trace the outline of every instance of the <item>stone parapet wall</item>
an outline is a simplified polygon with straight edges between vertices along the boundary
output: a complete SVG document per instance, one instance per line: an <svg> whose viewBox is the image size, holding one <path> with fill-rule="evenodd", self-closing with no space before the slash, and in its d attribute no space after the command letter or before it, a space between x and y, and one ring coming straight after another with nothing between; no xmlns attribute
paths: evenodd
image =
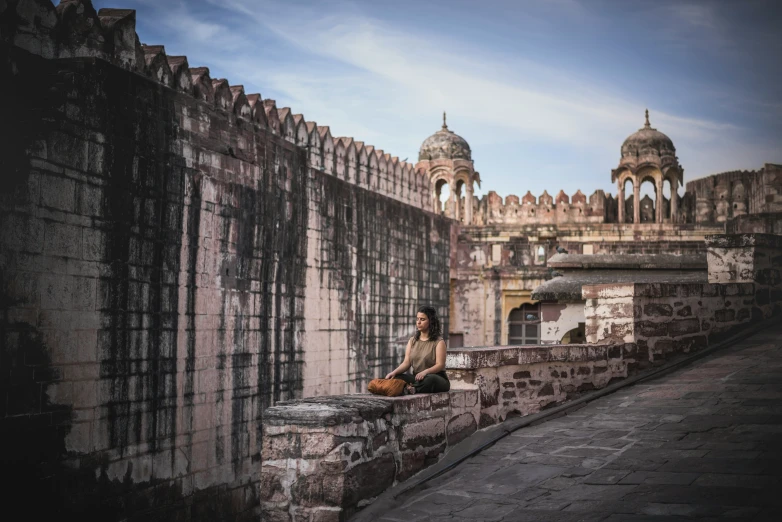
<svg viewBox="0 0 782 522"><path fill-rule="evenodd" d="M514 415L528 415L576 396L580 392L597 389L677 355L696 351L716 343L752 322L782 312L778 268L782 243L777 236L748 235L712 237L708 239L710 276L721 283L644 283L585 285L583 290L588 345L502 346L450 349L445 364L455 390L420 398L414 418L395 412L370 426L364 417L379 418L391 411L389 406L377 413L357 414L350 408L362 409L366 396L339 396L339 411L350 410L350 414L337 413L326 398L321 401L293 401L279 406L264 418L265 433L274 433L276 446L264 446L262 480L270 483L264 505L276 520L295 520L306 503L310 509L328 510L335 520L342 520L391 485L412 473L400 457L370 455L368 440L380 432L407 433L404 422L412 422L416 433L428 433L419 449L416 471L431 463L451 447L447 424L466 412L452 410L465 388L471 387L470 412L469 425L461 434L492 426ZM334 438L311 459L297 453L294 459L286 461L287 452L301 452L305 446L296 434L312 431L312 422L317 422L316 431L323 432L322 424L328 424L327 433L362 433L356 457L351 449L340 449ZM379 475L363 481L353 477L349 460L356 462L356 474L364 476L363 463L374 462ZM444 441L427 461L427 449L436 440ZM324 486L299 486L298 484L339 484L337 493ZM326 469L337 470L337 476L326 482L323 478ZM445 395L453 408L445 413L437 413L446 404ZM343 464L328 468L329 459L337 459ZM380 447L392 436L380 436ZM374 399L379 404L392 399ZM441 417L452 420L430 420Z"/></svg>
<svg viewBox="0 0 782 522"><path fill-rule="evenodd" d="M479 428L485 428L501 422L512 415L527 415L539 412L549 406L566 401L579 393L604 387L614 380L624 378L644 364L646 353L639 354L636 346L631 343L620 345L583 345L507 346L472 348L449 350L447 364L449 378L457 385L477 385L480 408Z"/></svg>
<svg viewBox="0 0 782 522"><path fill-rule="evenodd" d="M449 449L476 431L479 417L478 390L469 386L446 393L428 394L392 398L367 395L333 396L278 403L264 413L264 435L261 470L261 519L279 522L295 520L328 521L345 520L385 490L435 462Z"/></svg>
<svg viewBox="0 0 782 522"><path fill-rule="evenodd" d="M640 350L647 349L650 361L659 363L671 355L700 349L716 342L729 332L734 331L754 321L782 313L782 279L779 274L782 263L782 241L779 236L760 234L710 236L707 240L708 275L710 283L702 284L691 283L685 284L647 283L585 285L582 290L585 301L586 333L588 343L636 343Z"/></svg>
<svg viewBox="0 0 782 522"><path fill-rule="evenodd" d="M727 221L725 225L727 234L739 234L756 233L782 235L782 212L776 212L774 213L763 213L759 214L738 216Z"/></svg>
<svg viewBox="0 0 782 522"><path fill-rule="evenodd" d="M222 80L212 81L204 69L188 69L184 57L168 57L158 48L137 46L132 10L93 11L89 2L63 1L56 10L46 1L21 0L0 5L5 20L20 18L0 40L0 135L4 136L0 200L0 353L0 427L4 469L17 479L6 493L38 519L90 511L99 519L166 517L210 521L219 513L237 520L258 518L262 412L274 402L313 394L362 390L368 379L392 370L414 328L410 320L421 301L435 305L447 325L451 222L372 187L313 165L312 151L287 134L274 106Z"/></svg>
<svg viewBox="0 0 782 522"><path fill-rule="evenodd" d="M581 224L591 224L616 222L616 206L612 195L607 195L600 189L587 198L579 189L571 198L561 190L555 199L545 191L538 199L529 192L520 200L517 195L509 195L504 199L492 190L478 202L478 208L473 223L479 225L507 224L520 225Z"/></svg>
<svg viewBox="0 0 782 522"><path fill-rule="evenodd" d="M695 223L723 223L740 216L764 213L773 213L782 211L782 166L767 163L758 171L734 171L721 173L690 181L686 186L687 193L695 196Z"/></svg>
<svg viewBox="0 0 782 522"><path fill-rule="evenodd" d="M708 246L707 257L709 268L709 281L713 283L727 284L734 283L752 283L754 287L754 305L764 318L782 312L782 236L767 234L739 234L737 235L720 235L707 237L706 242Z"/></svg>
<svg viewBox="0 0 782 522"><path fill-rule="evenodd" d="M638 353L634 344L622 345L564 345L509 347L491 347L449 350L446 364L452 384L451 392L390 398L367 395L333 396L282 402L264 412L261 481L262 517L276 521L309 520L345 520L388 488L438 461L447 451L477 430L498 424L510 416L531 414L587 391L601 388L636 371L643 363L647 353Z"/></svg>
<svg viewBox="0 0 782 522"><path fill-rule="evenodd" d="M0 42L48 59L92 58L106 61L150 79L165 89L172 89L207 103L220 110L262 127L272 134L302 149L312 167L361 187L422 209L430 209L431 187L428 178L410 164L383 150L350 137L332 136L329 126L320 126L288 108L278 108L274 100L263 99L260 93L246 93L242 85L231 85L227 79L212 79L207 67L191 67L186 56L168 56L163 45L142 45L136 33L136 12L131 9L94 9L91 0L61 0L56 8L50 0L16 0L2 5L3 15L14 22L4 27Z"/></svg>

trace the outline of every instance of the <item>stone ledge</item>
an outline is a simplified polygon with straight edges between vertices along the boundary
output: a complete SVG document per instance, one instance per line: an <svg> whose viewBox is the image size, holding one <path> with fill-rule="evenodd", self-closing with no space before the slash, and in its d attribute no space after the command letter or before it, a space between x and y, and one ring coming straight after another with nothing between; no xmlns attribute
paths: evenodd
<svg viewBox="0 0 782 522"><path fill-rule="evenodd" d="M652 269L665 270L704 270L708 267L705 254L676 255L672 254L617 254L605 255L565 254L556 254L547 261L547 267L560 268L634 270L648 270Z"/></svg>
<svg viewBox="0 0 782 522"><path fill-rule="evenodd" d="M565 345L504 346L450 349L447 355L446 366L448 370L469 370L502 366L519 365L553 362L583 362L609 359L610 345L569 344Z"/></svg>
<svg viewBox="0 0 782 522"><path fill-rule="evenodd" d="M279 402L264 411L263 422L269 426L281 426L297 425L311 428L336 426L342 424L376 420L388 414L403 414L408 415L424 411L431 416L438 416L436 412L440 410L444 411L452 405L456 407L473 406L477 397L477 387L459 383L451 388L450 392L398 396L390 397L368 394L352 394L316 397Z"/></svg>
<svg viewBox="0 0 782 522"><path fill-rule="evenodd" d="M782 249L782 236L770 234L755 233L753 234L729 234L709 235L705 237L707 247L718 248L738 248L754 246L755 247L765 247L777 249Z"/></svg>
<svg viewBox="0 0 782 522"><path fill-rule="evenodd" d="M264 424L275 426L283 426L293 424L310 427L331 426L352 422L357 419L364 420L374 420L392 411L393 407L388 398L371 395L339 395L308 398L288 401L282 401L264 411L263 418Z"/></svg>

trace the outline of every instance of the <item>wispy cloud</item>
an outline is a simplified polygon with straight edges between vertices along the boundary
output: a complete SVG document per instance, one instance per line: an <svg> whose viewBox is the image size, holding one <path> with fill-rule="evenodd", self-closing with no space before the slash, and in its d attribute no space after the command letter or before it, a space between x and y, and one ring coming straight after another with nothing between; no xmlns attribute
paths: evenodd
<svg viewBox="0 0 782 522"><path fill-rule="evenodd" d="M689 114L683 115L667 111L664 93L648 102L633 92L615 88L609 83L544 62L466 40L438 27L402 26L366 14L359 4L337 3L325 8L290 2L238 0L210 0L211 8L198 14L182 1L158 3L152 4L160 19L153 22L171 33L193 62L217 65L231 81L256 90L331 128L337 135L352 135L414 162L420 142L437 128L440 111L448 110L450 127L465 136L473 147L476 166L482 173L484 189L523 193L529 188L539 193L544 185L555 192L561 187L568 191L608 188L607 173L618 159L618 148L624 138L643 124L643 110L649 102L653 124L673 138L689 174L699 175L740 167L757 167L774 152L770 144L751 139L743 125ZM704 31L715 31L720 22L700 5L672 7L678 20ZM530 163L530 156L552 147L572 149L569 159L540 157ZM574 16L597 16L576 0L557 0ZM555 164L571 166L553 172L519 173L519 165L545 169ZM495 151L498 143L506 144L502 158L480 157L484 148ZM281 49L296 55L294 59L278 55ZM580 170L577 180L571 174L575 168ZM265 46L274 40L274 50Z"/></svg>

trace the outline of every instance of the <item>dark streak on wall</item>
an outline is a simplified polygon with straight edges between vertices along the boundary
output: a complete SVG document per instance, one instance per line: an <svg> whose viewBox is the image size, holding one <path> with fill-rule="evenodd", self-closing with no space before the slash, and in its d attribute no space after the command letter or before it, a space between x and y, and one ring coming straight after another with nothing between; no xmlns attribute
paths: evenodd
<svg viewBox="0 0 782 522"><path fill-rule="evenodd" d="M157 515L173 520L231 520L257 517L262 410L276 401L301 395L303 307L306 262L308 179L305 151L238 118L139 75L95 59L44 60L1 44L3 97L3 135L14 135L2 148L11 175L0 178L0 280L3 289L0 346L3 371L0 428L4 442L3 464L12 468L17 487L10 496L37 516L77 513L86 508L104 520ZM211 126L208 132L183 128L184 117ZM220 384L211 389L209 372L221 373ZM222 159L219 169L205 166L214 156ZM241 159L226 154L225 138ZM218 414L221 399L227 415ZM240 151L239 139L250 146Z"/></svg>
<svg viewBox="0 0 782 522"><path fill-rule="evenodd" d="M407 341L414 332L414 316L419 305L428 304L435 306L444 321L444 331L448 332L450 222L378 194L355 187L331 176L315 173L311 193L312 201L317 201L322 233L320 260L321 285L338 292L340 304L340 320L346 324L345 335L350 361L348 380L351 391L362 392L371 378L384 375L401 362Z"/></svg>

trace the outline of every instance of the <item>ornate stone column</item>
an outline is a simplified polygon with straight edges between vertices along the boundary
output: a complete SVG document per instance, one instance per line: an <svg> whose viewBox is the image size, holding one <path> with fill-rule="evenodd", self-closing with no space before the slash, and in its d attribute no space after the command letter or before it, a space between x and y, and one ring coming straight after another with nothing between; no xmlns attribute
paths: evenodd
<svg viewBox="0 0 782 522"><path fill-rule="evenodd" d="M678 221L677 217L678 213L678 180L674 177L671 181L671 197L670 201L671 215L671 223L677 223Z"/></svg>
<svg viewBox="0 0 782 522"><path fill-rule="evenodd" d="M466 225L471 225L473 218L473 188L471 184L465 186L465 219L464 221Z"/></svg>
<svg viewBox="0 0 782 522"><path fill-rule="evenodd" d="M624 223L625 219L625 213L624 190L623 184L620 179L618 182L618 190L617 194L618 206L618 223Z"/></svg>
<svg viewBox="0 0 782 522"><path fill-rule="evenodd" d="M449 199L451 212L449 216L458 221L459 219L459 214L458 201L453 182L449 183Z"/></svg>
<svg viewBox="0 0 782 522"><path fill-rule="evenodd" d="M641 222L640 217L640 187L636 179L633 179L633 223L638 224Z"/></svg>
<svg viewBox="0 0 782 522"><path fill-rule="evenodd" d="M657 223L663 223L664 214L663 203L664 199L663 190L663 186L662 177L656 181L656 204L655 202L656 210L655 215Z"/></svg>

